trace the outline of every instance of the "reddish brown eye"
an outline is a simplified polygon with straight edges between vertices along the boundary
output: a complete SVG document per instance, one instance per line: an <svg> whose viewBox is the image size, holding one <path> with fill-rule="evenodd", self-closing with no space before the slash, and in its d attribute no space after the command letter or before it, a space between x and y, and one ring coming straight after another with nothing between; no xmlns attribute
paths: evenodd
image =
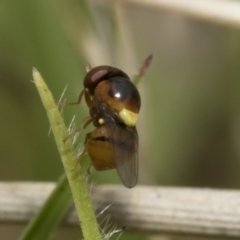
<svg viewBox="0 0 240 240"><path fill-rule="evenodd" d="M110 66L97 66L99 67L92 68L86 75L84 79L84 88L88 89L90 94L93 95L94 93L94 91L99 82L104 81L102 80L107 80L114 77L123 77L129 79L129 76L121 70Z"/></svg>

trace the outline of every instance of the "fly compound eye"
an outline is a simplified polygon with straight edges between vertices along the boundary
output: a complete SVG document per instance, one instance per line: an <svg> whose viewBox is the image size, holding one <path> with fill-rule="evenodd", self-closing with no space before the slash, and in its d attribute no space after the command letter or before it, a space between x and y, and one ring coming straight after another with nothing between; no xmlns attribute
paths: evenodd
<svg viewBox="0 0 240 240"><path fill-rule="evenodd" d="M99 67L92 68L86 75L84 79L84 88L88 90L91 96L92 95L94 94L94 91L99 82L103 80L107 74L108 72L108 66L97 66Z"/></svg>
<svg viewBox="0 0 240 240"><path fill-rule="evenodd" d="M111 78L118 77L123 77L127 79L129 79L128 75L121 70L110 66L106 66L102 65L104 66L100 66L93 68L91 68L87 73L84 79L84 88L88 89L91 95L93 95L96 87L102 81L107 80Z"/></svg>

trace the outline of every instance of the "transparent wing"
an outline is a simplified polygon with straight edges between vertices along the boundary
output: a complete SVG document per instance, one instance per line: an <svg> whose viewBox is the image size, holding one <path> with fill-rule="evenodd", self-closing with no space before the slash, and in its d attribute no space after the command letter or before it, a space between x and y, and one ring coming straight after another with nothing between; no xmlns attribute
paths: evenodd
<svg viewBox="0 0 240 240"><path fill-rule="evenodd" d="M113 147L115 164L116 164L118 173L122 182L126 187L131 188L135 186L137 182L138 176L138 135L135 127L131 127L131 128L119 125L118 126L117 124L112 132L113 136L112 142L111 142Z"/></svg>
<svg viewBox="0 0 240 240"><path fill-rule="evenodd" d="M135 127L127 127L118 121L114 115L113 111L105 106L104 104L99 101L98 109L100 114L104 120L106 127L110 137L110 141L112 148L114 159L118 174L122 182L126 187L131 188L135 186L137 182L138 176L138 136L137 131Z"/></svg>

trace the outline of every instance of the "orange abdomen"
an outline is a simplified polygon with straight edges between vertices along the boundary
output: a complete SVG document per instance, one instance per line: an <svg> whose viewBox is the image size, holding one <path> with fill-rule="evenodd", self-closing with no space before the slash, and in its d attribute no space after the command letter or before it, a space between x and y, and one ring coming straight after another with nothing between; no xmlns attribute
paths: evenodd
<svg viewBox="0 0 240 240"><path fill-rule="evenodd" d="M88 135L87 134L86 145L87 151L91 159L93 165L96 170L101 171L112 169L117 167L116 166L114 160L113 152L112 147L110 143L110 139L107 130L105 126L101 126L97 128L93 131L93 132Z"/></svg>

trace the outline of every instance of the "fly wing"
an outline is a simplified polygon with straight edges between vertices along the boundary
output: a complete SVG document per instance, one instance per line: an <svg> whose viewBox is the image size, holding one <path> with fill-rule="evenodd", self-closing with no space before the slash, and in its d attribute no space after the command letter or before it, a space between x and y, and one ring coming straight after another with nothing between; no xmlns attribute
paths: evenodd
<svg viewBox="0 0 240 240"><path fill-rule="evenodd" d="M116 164L118 173L122 182L126 187L131 188L135 186L137 182L138 176L138 135L135 127L128 127L120 125L117 125L112 133L113 137L111 141L113 147L115 164Z"/></svg>
<svg viewBox="0 0 240 240"><path fill-rule="evenodd" d="M128 127L119 122L114 115L113 111L105 106L104 104L99 101L98 109L100 114L104 120L106 127L110 137L110 141L113 153L114 159L118 174L122 182L126 187L131 188L135 186L137 182L138 176L138 136L137 132L136 127Z"/></svg>

